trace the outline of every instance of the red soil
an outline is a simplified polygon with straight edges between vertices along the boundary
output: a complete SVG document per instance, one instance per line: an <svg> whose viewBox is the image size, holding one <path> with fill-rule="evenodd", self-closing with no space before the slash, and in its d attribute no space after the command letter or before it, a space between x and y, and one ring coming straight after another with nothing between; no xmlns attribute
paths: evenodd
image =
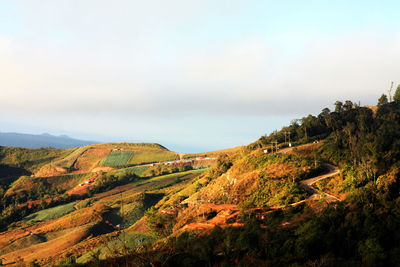
<svg viewBox="0 0 400 267"><path fill-rule="evenodd" d="M78 185L73 189L69 192L68 191L68 195L82 195L88 192L88 188L90 188L94 183L96 179L99 175L99 173L95 173L94 176L89 179L83 183L82 183Z"/></svg>
<svg viewBox="0 0 400 267"><path fill-rule="evenodd" d="M99 164L101 160L102 160L109 154L112 149L110 148L91 148L86 151L79 157L77 159L73 166L73 169L77 171L74 172L88 172Z"/></svg>
<svg viewBox="0 0 400 267"><path fill-rule="evenodd" d="M199 230L201 231L213 229L216 226L225 227L229 226L234 227L240 227L244 224L237 222L236 218L239 214L239 210L237 205L231 204L219 204L205 203L207 204L202 204L198 205L192 207L196 209L196 216L199 218L206 215L210 214L210 212L216 212L217 214L212 218L203 222L199 222L191 223L187 224L180 229L184 231L191 230ZM233 223L227 222L230 220L234 221Z"/></svg>

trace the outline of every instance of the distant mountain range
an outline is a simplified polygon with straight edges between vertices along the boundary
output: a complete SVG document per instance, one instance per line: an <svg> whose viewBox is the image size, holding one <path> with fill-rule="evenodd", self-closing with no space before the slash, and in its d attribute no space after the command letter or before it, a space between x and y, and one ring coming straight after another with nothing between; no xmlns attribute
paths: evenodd
<svg viewBox="0 0 400 267"><path fill-rule="evenodd" d="M90 141L80 140L71 138L65 135L56 136L46 133L39 135L28 134L18 133L8 133L0 132L0 146L16 147L37 148L49 147L56 148L68 148L79 147L88 145L97 143L96 142Z"/></svg>

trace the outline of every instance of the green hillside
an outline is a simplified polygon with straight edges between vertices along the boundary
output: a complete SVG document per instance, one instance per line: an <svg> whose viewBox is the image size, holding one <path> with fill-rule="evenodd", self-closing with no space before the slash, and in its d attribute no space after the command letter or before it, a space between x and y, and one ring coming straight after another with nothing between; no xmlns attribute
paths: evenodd
<svg viewBox="0 0 400 267"><path fill-rule="evenodd" d="M7 147L0 147L0 179L5 177L31 174L38 170L42 166L50 162L58 159L64 157L70 153L74 149L54 149L50 148L34 149L21 148Z"/></svg>
<svg viewBox="0 0 400 267"><path fill-rule="evenodd" d="M323 109L320 114L307 116L244 147L189 155L179 155L157 144L140 144L118 143L100 144L69 150L36 150L1 148L1 163L8 175L15 175L13 180L4 179L0 189L0 255L3 264L25 263L49 266L57 265L82 266L333 266L399 266L400 236L397 231L400 226L400 102L388 102L381 99L375 109L358 106L349 101L335 103L335 110ZM178 160L182 158L207 158L211 162L208 168L197 169L198 165L189 160ZM217 157L215 162L209 157ZM290 143L287 136L290 131Z"/></svg>

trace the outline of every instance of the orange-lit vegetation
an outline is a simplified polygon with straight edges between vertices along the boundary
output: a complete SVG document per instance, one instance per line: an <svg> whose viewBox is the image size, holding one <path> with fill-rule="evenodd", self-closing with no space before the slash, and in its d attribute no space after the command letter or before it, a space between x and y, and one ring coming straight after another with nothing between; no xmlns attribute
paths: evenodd
<svg viewBox="0 0 400 267"><path fill-rule="evenodd" d="M192 160L179 160L157 164L145 164L149 162L177 159L178 155L157 144L104 144L57 152L45 149L39 153L38 166L29 165L29 159L34 152L26 150L9 150L5 162L10 165L2 171L20 175L12 179L6 178L0 188L3 207L1 212L0 255L4 264L20 264L32 262L49 265L60 264L82 264L92 266L150 266L215 265L274 266L396 266L400 238L396 235L399 218L399 143L396 138L400 132L398 103L386 103L382 97L374 115L370 109L352 105L350 101L336 103L335 113L325 109L318 117L308 116L268 136L263 136L250 146L215 152L179 156L183 158L201 158L200 163L209 160L214 164L210 169L192 169L198 166ZM115 168L100 167L102 161L117 154ZM25 157L21 166L10 164L15 160L10 155L21 155ZM272 154L270 147L273 140L281 141L280 149ZM287 131L291 132L293 148L284 140ZM28 176L36 170L36 177ZM129 167L132 163L143 166Z"/></svg>

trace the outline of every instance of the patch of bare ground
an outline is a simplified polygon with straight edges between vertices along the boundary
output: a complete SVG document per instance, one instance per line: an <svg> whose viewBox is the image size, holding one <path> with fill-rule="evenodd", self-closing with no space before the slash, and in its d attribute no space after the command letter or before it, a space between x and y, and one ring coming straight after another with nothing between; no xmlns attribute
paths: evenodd
<svg viewBox="0 0 400 267"><path fill-rule="evenodd" d="M73 166L73 169L77 172L88 172L92 170L93 168L97 167L101 160L102 160L110 153L112 149L111 148L95 147L91 147L91 148L87 150L79 157L77 159Z"/></svg>
<svg viewBox="0 0 400 267"><path fill-rule="evenodd" d="M145 218L147 217L142 217L141 219L137 221L137 222L127 229L127 231L132 232L144 233L148 231L149 230L146 224L147 219Z"/></svg>
<svg viewBox="0 0 400 267"><path fill-rule="evenodd" d="M231 204L217 204L207 203L205 204L192 204L180 214L178 216L178 223L174 227L174 232L189 231L200 231L213 229L215 226L226 227L228 226L233 227L239 227L244 225L238 221L239 211L237 205Z"/></svg>
<svg viewBox="0 0 400 267"><path fill-rule="evenodd" d="M89 188L92 187L96 179L98 178L99 174L100 173L94 173L94 174L91 178L80 184L79 184L74 188L70 191L69 190L68 195L83 195L87 193Z"/></svg>
<svg viewBox="0 0 400 267"><path fill-rule="evenodd" d="M37 172L35 174L36 177L48 177L61 175L69 173L67 172L69 171L65 168L59 167L54 167L50 165L45 165Z"/></svg>
<svg viewBox="0 0 400 267"><path fill-rule="evenodd" d="M2 255L3 260L3 264L17 263L22 258L24 262L30 262L36 259L40 259L49 257L54 256L58 254L62 251L78 243L90 235L90 225L83 225L85 226L78 227L74 230L64 235L49 241L41 243L6 254Z"/></svg>

